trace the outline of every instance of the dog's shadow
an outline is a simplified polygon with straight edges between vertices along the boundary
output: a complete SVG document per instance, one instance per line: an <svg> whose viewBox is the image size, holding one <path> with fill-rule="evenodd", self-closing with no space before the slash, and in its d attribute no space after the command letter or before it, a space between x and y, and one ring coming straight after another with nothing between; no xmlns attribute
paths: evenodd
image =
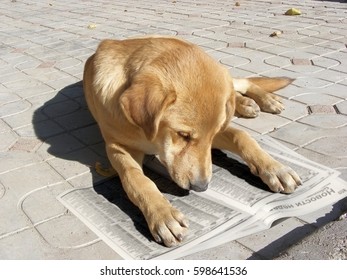
<svg viewBox="0 0 347 280"><path fill-rule="evenodd" d="M33 123L35 133L40 140L45 143L42 147L45 147L40 152L47 158L51 156L73 162L78 162L83 165L90 168L92 176L91 182L87 183L92 186L97 194L101 195L114 204L131 218L137 230L151 241L152 239L143 216L139 209L132 204L128 199L122 187L118 177L110 178L104 178L97 173L94 168L96 161L97 161L109 166L105 150L105 145L98 127L95 121L89 111L84 96L82 82L77 82L62 89L51 99L45 103L34 112ZM213 151L213 163L227 170L234 175L247 181L256 187L266 189L266 186L256 177L250 173L248 167L228 157L223 153L219 151ZM157 174L149 170L145 169L146 175L155 181L161 192L174 196L184 196L189 194L189 192L180 188L167 179L161 177ZM84 185L79 187L88 187L88 185Z"/></svg>

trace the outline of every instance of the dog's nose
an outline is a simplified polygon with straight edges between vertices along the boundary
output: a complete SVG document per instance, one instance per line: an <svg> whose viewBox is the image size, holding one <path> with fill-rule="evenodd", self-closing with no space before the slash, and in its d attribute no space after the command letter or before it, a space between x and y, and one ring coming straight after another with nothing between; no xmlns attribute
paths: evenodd
<svg viewBox="0 0 347 280"><path fill-rule="evenodd" d="M192 183L191 181L190 185L190 189L195 191L198 192L202 192L207 190L210 180L200 180L202 181L197 181Z"/></svg>

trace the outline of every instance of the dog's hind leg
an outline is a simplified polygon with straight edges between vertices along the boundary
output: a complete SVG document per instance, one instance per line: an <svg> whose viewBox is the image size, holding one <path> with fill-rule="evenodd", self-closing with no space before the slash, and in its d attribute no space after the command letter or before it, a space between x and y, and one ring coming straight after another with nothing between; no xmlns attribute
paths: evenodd
<svg viewBox="0 0 347 280"><path fill-rule="evenodd" d="M254 118L258 116L260 111L260 109L256 102L252 99L244 96L238 92L236 92L236 105L235 110L236 116L239 116L247 118Z"/></svg>
<svg viewBox="0 0 347 280"><path fill-rule="evenodd" d="M286 86L290 84L294 80L287 78L268 78L258 77L260 78L233 79L234 89L238 92L242 94L246 95L254 100L258 104L262 111L276 114L280 113L285 109L282 103L280 97L276 96L273 92Z"/></svg>

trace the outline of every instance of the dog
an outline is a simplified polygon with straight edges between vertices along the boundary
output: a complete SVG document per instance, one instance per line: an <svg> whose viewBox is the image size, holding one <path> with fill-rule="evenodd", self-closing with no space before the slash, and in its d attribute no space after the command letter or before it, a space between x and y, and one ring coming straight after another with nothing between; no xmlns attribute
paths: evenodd
<svg viewBox="0 0 347 280"><path fill-rule="evenodd" d="M260 78L236 79L231 77L228 70L209 56L196 45L175 37L146 37L121 40L105 40L100 43L95 53L86 60L83 79L84 92L88 106L99 126L105 142L107 155L120 180L128 197L143 213L154 240L169 247L179 244L187 233L188 221L183 214L169 203L151 180L143 173L142 162L146 154L157 155L162 164L166 167L173 181L181 188L198 192L206 190L212 175L211 148L228 150L240 156L248 165L252 173L260 177L265 184L274 192L291 193L301 184L299 176L290 168L285 166L267 154L247 132L229 126L234 113L246 117L255 117L260 110L272 113L279 113L284 109L280 99L271 93L290 84L293 80L286 78Z"/></svg>

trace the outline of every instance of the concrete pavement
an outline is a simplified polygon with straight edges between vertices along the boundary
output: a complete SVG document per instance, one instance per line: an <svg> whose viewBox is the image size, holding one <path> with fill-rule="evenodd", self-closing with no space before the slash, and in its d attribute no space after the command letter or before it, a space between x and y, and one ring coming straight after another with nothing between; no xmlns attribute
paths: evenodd
<svg viewBox="0 0 347 280"><path fill-rule="evenodd" d="M178 1L126 1L108 0L98 1L12 0L2 4L0 15L0 237L0 259L118 259L118 255L95 234L57 201L56 196L66 190L89 185L103 179L90 168L97 161L107 162L102 140L97 128L86 107L81 84L84 62L94 51L100 40L107 38L125 38L138 35L158 34L179 36L199 45L211 55L229 68L233 76L241 77L258 75L271 76L288 76L296 79L292 85L278 92L284 99L286 110L280 115L262 114L256 119L235 119L234 124L253 133L268 134L304 156L340 171L342 179L347 180L347 9L345 1L326 1L252 0L224 1L220 0ZM347 209L347 201L344 200L313 215L283 220L268 230L186 258L206 259L347 259L347 220L343 214ZM300 9L302 14L298 16L284 16L284 12L293 7ZM278 36L270 37L274 31L280 31Z"/></svg>

